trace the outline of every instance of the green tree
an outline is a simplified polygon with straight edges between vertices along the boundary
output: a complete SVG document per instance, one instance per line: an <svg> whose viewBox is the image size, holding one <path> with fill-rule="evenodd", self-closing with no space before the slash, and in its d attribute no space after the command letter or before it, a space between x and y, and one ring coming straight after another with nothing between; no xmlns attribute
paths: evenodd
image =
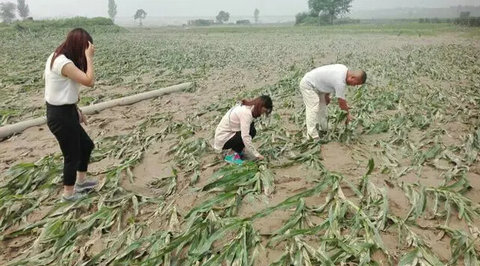
<svg viewBox="0 0 480 266"><path fill-rule="evenodd" d="M12 21L15 17L15 10L16 6L14 3L8 2L4 2L6 3L0 3L0 17L1 17L3 22L8 23L12 22Z"/></svg>
<svg viewBox="0 0 480 266"><path fill-rule="evenodd" d="M19 16L23 19L26 19L29 15L29 7L25 2L25 0L17 0L17 8Z"/></svg>
<svg viewBox="0 0 480 266"><path fill-rule="evenodd" d="M220 11L216 17L216 19L219 23L223 23L228 21L230 17L230 14L229 13L224 11Z"/></svg>
<svg viewBox="0 0 480 266"><path fill-rule="evenodd" d="M142 20L146 18L147 14L143 9L138 9L135 14L134 16L134 20L139 20L139 26L142 26L143 25Z"/></svg>
<svg viewBox="0 0 480 266"><path fill-rule="evenodd" d="M354 0L308 0L308 3L311 13L317 16L323 15L328 17L329 23L333 25L333 20L339 15L350 12L351 2Z"/></svg>
<svg viewBox="0 0 480 266"><path fill-rule="evenodd" d="M260 12L258 8L256 8L254 12L254 15L255 23L258 23L259 19L259 16Z"/></svg>
<svg viewBox="0 0 480 266"><path fill-rule="evenodd" d="M108 5L108 12L109 16L112 20L113 22L115 19L115 17L117 13L117 6L115 2L115 0L109 0Z"/></svg>

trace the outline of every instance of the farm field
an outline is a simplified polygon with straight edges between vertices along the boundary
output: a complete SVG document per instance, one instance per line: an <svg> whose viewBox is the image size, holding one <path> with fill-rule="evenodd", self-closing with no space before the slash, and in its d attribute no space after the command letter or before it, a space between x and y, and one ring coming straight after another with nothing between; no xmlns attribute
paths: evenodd
<svg viewBox="0 0 480 266"><path fill-rule="evenodd" d="M322 27L286 27L138 28L121 29L115 26L86 25L95 42L96 86L81 92L81 106L186 82L195 82L192 90L103 111L90 117L86 130L96 144L89 170L90 176L100 181L100 186L88 198L73 204L60 202L62 159L58 144L46 126L33 127L0 143L0 265L74 265L78 264L177 265L411 265L480 265L480 165L478 159L480 144L479 112L480 96L480 30L443 24L404 23L383 25L365 24ZM1 26L0 31L0 124L5 125L44 115L43 84L42 76L46 58L63 40L70 27L51 29ZM335 102L329 108L329 131L318 144L306 138L304 106L297 86L304 73L317 66L340 62L354 69L364 69L368 75L367 85L348 89L347 97L355 120L346 127L343 122L344 116ZM274 106L273 114L256 122L258 134L253 141L267 160L240 166L227 165L210 146L216 126L225 112L239 100L260 95L271 94Z"/></svg>

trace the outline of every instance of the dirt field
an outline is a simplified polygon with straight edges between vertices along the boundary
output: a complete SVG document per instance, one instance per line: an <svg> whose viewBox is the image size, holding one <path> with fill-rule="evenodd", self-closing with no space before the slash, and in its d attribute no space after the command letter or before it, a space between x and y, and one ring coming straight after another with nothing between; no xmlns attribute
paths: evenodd
<svg viewBox="0 0 480 266"><path fill-rule="evenodd" d="M0 193L0 264L16 263L65 264L85 263L96 264L122 263L133 264L207 264L232 263L261 265L345 264L414 265L421 262L431 265L474 265L480 258L480 165L477 158L480 142L479 116L480 46L478 30L434 25L401 24L323 27L251 27L130 29L117 33L100 32L92 34L96 45L95 65L98 77L95 87L81 91L83 105L190 81L195 82L195 89L104 111L90 116L87 131L96 144L89 171L91 176L100 180L101 186L85 200L72 205L60 203L62 158L55 139L46 126L31 128L0 143L0 167L2 174ZM17 34L0 43L4 55L0 60L1 122L9 124L44 114L42 71L47 57L64 38L64 30L49 35ZM340 62L353 69L362 68L368 73L367 86L350 88L347 94L355 120L347 128L340 119L341 113L336 103L329 107L329 132L319 144L306 139L304 109L298 87L299 79L312 67ZM274 114L257 122L258 137L254 141L266 158L265 162L237 167L227 166L210 147L215 128L221 117L237 100L269 93L274 101Z"/></svg>

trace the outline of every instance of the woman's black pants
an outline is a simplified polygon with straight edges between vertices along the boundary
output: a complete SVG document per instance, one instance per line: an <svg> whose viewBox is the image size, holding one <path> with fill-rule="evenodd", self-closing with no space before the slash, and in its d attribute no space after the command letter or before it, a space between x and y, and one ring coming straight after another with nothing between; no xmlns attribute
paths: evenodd
<svg viewBox="0 0 480 266"><path fill-rule="evenodd" d="M237 153L241 153L245 147L243 140L241 136L241 132L240 131L235 133L235 135L224 144L223 149L231 149L235 151ZM249 134L252 138L253 139L254 138L256 134L256 130L254 126L254 125L253 121L250 126L250 129Z"/></svg>
<svg viewBox="0 0 480 266"><path fill-rule="evenodd" d="M47 104L47 126L56 138L60 146L64 158L63 179L63 184L66 186L73 186L76 181L76 172L86 172L90 158L91 153L94 147L94 144L81 125L80 126L76 105L64 105L58 106Z"/></svg>

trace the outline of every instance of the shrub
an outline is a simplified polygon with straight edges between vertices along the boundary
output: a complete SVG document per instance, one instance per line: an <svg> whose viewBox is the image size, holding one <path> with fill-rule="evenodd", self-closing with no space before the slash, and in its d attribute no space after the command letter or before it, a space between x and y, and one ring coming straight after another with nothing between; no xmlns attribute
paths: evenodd
<svg viewBox="0 0 480 266"><path fill-rule="evenodd" d="M358 19L353 19L346 17L348 18L343 18L334 20L334 24L339 24L337 25L346 24L356 24L360 23L360 20Z"/></svg>
<svg viewBox="0 0 480 266"><path fill-rule="evenodd" d="M214 22L213 20L201 19L198 19L194 20L190 20L188 21L188 25L193 26L209 26L214 24Z"/></svg>
<svg viewBox="0 0 480 266"><path fill-rule="evenodd" d="M454 23L459 25L475 27L480 27L480 17L459 17L454 20Z"/></svg>
<svg viewBox="0 0 480 266"><path fill-rule="evenodd" d="M237 20L236 23L238 25L249 25L251 24L250 20Z"/></svg>
<svg viewBox="0 0 480 266"><path fill-rule="evenodd" d="M310 17L310 14L307 12L300 12L302 13L298 13L295 18L296 18L295 23L296 25L303 24L305 20L309 17Z"/></svg>

